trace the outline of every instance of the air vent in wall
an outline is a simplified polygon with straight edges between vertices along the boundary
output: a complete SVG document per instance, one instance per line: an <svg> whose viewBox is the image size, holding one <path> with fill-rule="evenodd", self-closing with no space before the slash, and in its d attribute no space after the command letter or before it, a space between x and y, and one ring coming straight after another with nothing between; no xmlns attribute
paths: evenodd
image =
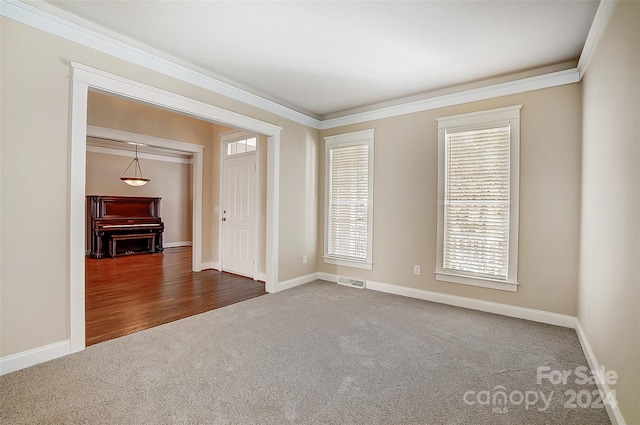
<svg viewBox="0 0 640 425"><path fill-rule="evenodd" d="M353 287L357 288L362 289L366 286L366 281L360 279L356 279L344 277L339 276L337 279L337 283L341 285Z"/></svg>

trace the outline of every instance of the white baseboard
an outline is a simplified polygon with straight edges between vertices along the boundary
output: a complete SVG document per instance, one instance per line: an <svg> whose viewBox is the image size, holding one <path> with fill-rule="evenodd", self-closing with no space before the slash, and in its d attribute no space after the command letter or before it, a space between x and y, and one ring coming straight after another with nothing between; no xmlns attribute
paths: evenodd
<svg viewBox="0 0 640 425"><path fill-rule="evenodd" d="M190 241L183 241L181 242L164 242L163 244L163 248L170 248L186 246L192 246L192 242Z"/></svg>
<svg viewBox="0 0 640 425"><path fill-rule="evenodd" d="M291 279L286 281L280 282L276 285L276 292L288 289L308 283L318 279L318 273L312 273L310 274Z"/></svg>
<svg viewBox="0 0 640 425"><path fill-rule="evenodd" d="M571 328L575 328L576 317L572 316L560 314L528 308L458 296L395 285L366 280L366 288L373 290L429 301L486 312L522 319L553 325ZM338 276L326 273L318 273L318 278L324 280L336 282Z"/></svg>
<svg viewBox="0 0 640 425"><path fill-rule="evenodd" d="M331 274L322 272L318 272L317 274L317 278L320 280L328 281L330 282L337 283L337 278L338 276L334 274Z"/></svg>
<svg viewBox="0 0 640 425"><path fill-rule="evenodd" d="M202 270L208 269L212 269L220 271L221 270L220 267L219 263L215 262L206 262L201 264L202 266Z"/></svg>
<svg viewBox="0 0 640 425"><path fill-rule="evenodd" d="M266 273L257 273L257 274L254 279L259 281L266 282L267 276L266 278Z"/></svg>
<svg viewBox="0 0 640 425"><path fill-rule="evenodd" d="M71 340L66 340L22 352L12 355L0 358L0 375L6 374L67 355L71 353Z"/></svg>
<svg viewBox="0 0 640 425"><path fill-rule="evenodd" d="M601 379L596 382L599 390L601 391L602 399L610 419L613 425L626 425L626 422L616 402L613 406L608 400L616 400L616 398L611 395L611 391L605 380ZM600 371L602 366L598 362L594 353L589 343L585 332L581 325L580 321L576 318L576 324L575 328L581 345L591 371Z"/></svg>

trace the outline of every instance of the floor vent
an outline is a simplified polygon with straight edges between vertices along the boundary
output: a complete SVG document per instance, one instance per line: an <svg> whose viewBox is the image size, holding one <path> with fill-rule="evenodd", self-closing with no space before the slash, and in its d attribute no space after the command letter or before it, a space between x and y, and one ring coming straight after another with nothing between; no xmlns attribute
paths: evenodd
<svg viewBox="0 0 640 425"><path fill-rule="evenodd" d="M361 289L365 288L366 280L348 278L346 277L340 277L340 275L337 279L337 283L341 285L353 287Z"/></svg>

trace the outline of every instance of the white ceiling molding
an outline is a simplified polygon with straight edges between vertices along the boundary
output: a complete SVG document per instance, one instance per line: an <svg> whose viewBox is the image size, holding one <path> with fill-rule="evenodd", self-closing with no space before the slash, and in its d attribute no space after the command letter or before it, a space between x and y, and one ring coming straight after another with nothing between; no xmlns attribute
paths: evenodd
<svg viewBox="0 0 640 425"><path fill-rule="evenodd" d="M13 1L1 0L0 12L3 16L68 40L177 79L228 97L273 113L301 124L315 128L319 128L319 120L247 91L243 90L199 72L159 56L77 24L48 12L20 1Z"/></svg>
<svg viewBox="0 0 640 425"><path fill-rule="evenodd" d="M357 123L435 109L471 102L557 86L579 82L579 72L576 68L541 75L464 91L388 107L366 112L321 121L321 130L329 129Z"/></svg>
<svg viewBox="0 0 640 425"><path fill-rule="evenodd" d="M589 33L577 68L540 75L434 97L349 115L322 120L304 114L265 98L238 88L205 74L75 23L49 12L17 0L0 0L1 4L0 11L1 15L38 29L146 68L242 102L304 125L317 129L328 129L356 123L445 107L475 101L579 82L584 73L592 52L612 13L616 0L605 0L601 2Z"/></svg>
<svg viewBox="0 0 640 425"><path fill-rule="evenodd" d="M617 0L602 0L599 5L590 29L587 36L577 67L580 73L581 80L587 69L599 41L607 26L614 9L617 3Z"/></svg>
<svg viewBox="0 0 640 425"><path fill-rule="evenodd" d="M87 144L87 152L128 157L136 157L135 152L127 150L112 147L96 146ZM138 152L138 157L144 159L176 163L185 164L192 164L192 159L185 158Z"/></svg>

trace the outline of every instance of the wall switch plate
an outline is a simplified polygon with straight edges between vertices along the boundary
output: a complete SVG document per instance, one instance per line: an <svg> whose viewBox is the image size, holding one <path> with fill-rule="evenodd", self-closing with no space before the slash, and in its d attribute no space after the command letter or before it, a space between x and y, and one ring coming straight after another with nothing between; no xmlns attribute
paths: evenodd
<svg viewBox="0 0 640 425"><path fill-rule="evenodd" d="M302 258L302 260L303 264L307 264L308 260L308 259L307 255L303 255Z"/></svg>
<svg viewBox="0 0 640 425"><path fill-rule="evenodd" d="M414 274L416 275L420 275L421 273L420 265L414 265Z"/></svg>

